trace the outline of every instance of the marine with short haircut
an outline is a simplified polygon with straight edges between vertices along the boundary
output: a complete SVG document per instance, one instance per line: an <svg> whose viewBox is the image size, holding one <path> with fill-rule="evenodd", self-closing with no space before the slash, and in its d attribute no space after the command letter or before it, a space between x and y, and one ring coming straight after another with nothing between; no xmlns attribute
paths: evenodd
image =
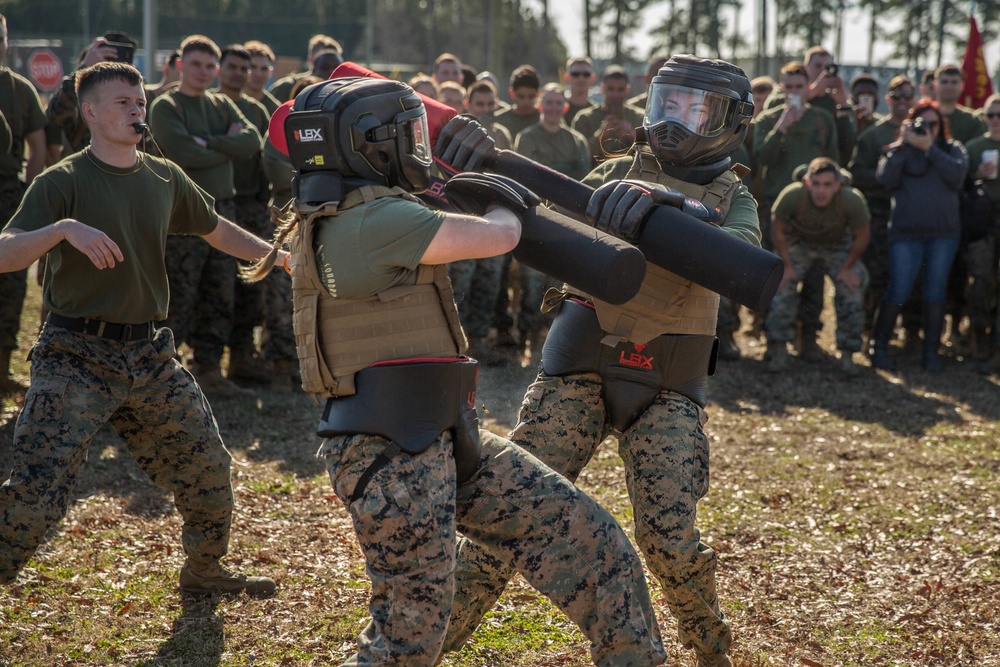
<svg viewBox="0 0 1000 667"><path fill-rule="evenodd" d="M835 287L836 344L841 353L840 368L847 377L858 376L859 370L853 359L853 353L861 351L864 318L862 300L868 281L868 273L861 259L870 239L869 214L864 197L858 190L844 185L845 176L836 162L826 157L817 157L809 163L802 181L790 184L780 194L772 210L772 240L775 252L781 257L785 265L783 280L768 312L765 327L769 351L768 372L783 372L788 368L787 343L794 340L799 302L799 290L804 277L816 265L832 279Z"/></svg>
<svg viewBox="0 0 1000 667"><path fill-rule="evenodd" d="M168 283L163 253L169 235L197 234L215 248L250 261L268 253L268 245L214 212L212 199L173 163L137 151L145 119L145 99L140 72L122 62L105 62L83 70L76 81L81 113L93 133L90 146L60 162L33 182L20 209L0 234L0 273L20 270L46 254L49 258L42 298L50 313L31 354L31 382L14 433L11 477L0 488L0 583L9 584L68 510L76 475L84 464L91 439L109 423L151 481L171 494L183 521L181 531L185 562L180 574L180 590L196 594L245 592L268 596L276 584L267 577L250 577L227 570L219 563L228 551L234 502L230 472L231 458L222 441L209 404L198 385L178 362L171 329L156 325L167 317Z"/></svg>
<svg viewBox="0 0 1000 667"><path fill-rule="evenodd" d="M214 198L216 210L227 219L235 219L235 199L234 160L251 159L261 151L261 134L229 97L208 90L219 71L220 50L213 41L203 35L193 35L181 44L181 82L178 88L159 97L150 107L149 125L164 155L184 169L186 174ZM215 398L236 397L247 393L222 376L220 362L232 331L237 270L236 259L211 247L195 236L174 236L167 241L166 263L170 282L170 318L165 324L173 330L178 343L186 342L193 352L192 369L206 393Z"/></svg>

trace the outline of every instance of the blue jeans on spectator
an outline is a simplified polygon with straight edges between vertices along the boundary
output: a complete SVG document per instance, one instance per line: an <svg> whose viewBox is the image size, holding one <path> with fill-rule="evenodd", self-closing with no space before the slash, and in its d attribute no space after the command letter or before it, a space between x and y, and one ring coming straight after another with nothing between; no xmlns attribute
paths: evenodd
<svg viewBox="0 0 1000 667"><path fill-rule="evenodd" d="M919 271L923 266L923 300L929 302L943 302L946 298L946 290L951 266L959 245L959 238L937 237L935 238L898 241L889 243L888 258L888 284L885 296L887 302L895 304L904 304L909 298Z"/></svg>

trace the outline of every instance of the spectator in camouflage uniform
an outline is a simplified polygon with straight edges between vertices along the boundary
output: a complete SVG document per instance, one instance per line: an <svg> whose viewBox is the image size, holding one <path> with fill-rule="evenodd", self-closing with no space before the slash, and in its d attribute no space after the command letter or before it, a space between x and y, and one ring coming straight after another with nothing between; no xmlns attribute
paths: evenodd
<svg viewBox="0 0 1000 667"><path fill-rule="evenodd" d="M46 110L48 125L46 132L49 164L55 164L65 153L76 153L90 143L90 131L81 116L75 89L75 79L78 72L99 62L110 61L119 61L131 64L131 58L138 44L134 39L123 33L108 33L97 39L84 51L79 70L64 77L58 90L50 97ZM112 43L128 45L132 50L125 49L120 53Z"/></svg>
<svg viewBox="0 0 1000 667"><path fill-rule="evenodd" d="M8 46L7 19L0 13L0 111L6 120L11 136L11 148L0 155L0 224L6 224L20 204L26 188L45 166L45 113L34 87L28 80L14 72L4 64ZM22 389L10 376L10 357L16 348L22 308L26 292L27 270L0 273L0 395ZM18 176L24 169L24 181Z"/></svg>
<svg viewBox="0 0 1000 667"><path fill-rule="evenodd" d="M214 198L217 212L229 219L235 218L234 160L251 160L261 151L261 137L257 130L230 98L208 90L217 73L221 53L217 45L207 37L196 35L187 38L181 45L182 57L181 83L178 89L159 97L150 108L150 126L165 157L177 163L194 181ZM166 323L174 332L177 343L186 342L193 352L193 371L208 394L215 397L233 397L246 393L221 376L220 361L233 327L237 260L213 248L196 236L184 235L170 238L167 243L167 268L170 281L170 319Z"/></svg>
<svg viewBox="0 0 1000 667"><path fill-rule="evenodd" d="M60 163L33 182L19 211L0 234L0 273L23 269L47 252L52 255L44 286L44 299L51 313L31 353L32 379L14 432L14 469L0 490L0 583L11 584L45 536L66 514L76 474L84 464L91 439L106 423L112 426L152 481L171 493L183 519L182 540L186 561L180 576L180 589L193 593L240 592L269 595L276 588L272 579L233 574L219 563L228 550L233 504L229 456L205 396L176 359L171 330L154 326L166 316L168 289L163 254L167 234L201 234L214 246L250 260L268 252L267 244L245 233L212 211L211 198L170 162L136 152L140 136L133 127L145 118L145 99L138 71L125 63L108 62L84 70L77 83L83 115L92 131L92 146Z"/></svg>
<svg viewBox="0 0 1000 667"><path fill-rule="evenodd" d="M568 105L562 87L554 83L544 85L539 105L541 117L540 123L528 127L517 135L514 150L518 153L578 181L590 172L593 164L587 140L583 135L569 127L564 120ZM549 318L539 309L547 287L552 286L550 278L530 267L521 265L520 270L521 295L517 323L520 339L525 349L530 349L533 361L538 362Z"/></svg>
<svg viewBox="0 0 1000 667"><path fill-rule="evenodd" d="M606 437L616 435L636 524L635 537L677 623L680 642L696 652L699 667L729 667L732 635L715 590L716 556L695 527L697 502L708 492L710 443L704 431L707 379L711 369L718 295L661 267L649 264L639 295L618 308L591 298L567 284L543 349L540 374L526 392L512 440L573 481L577 478ZM597 188L587 212L596 227L632 242L640 236L658 189L672 187L723 212L722 230L757 246L760 240L755 201L731 167L731 154L743 141L753 110L749 81L743 71L727 62L674 55L653 80L643 129L647 142L637 143L627 156L603 162L583 182ZM445 650L460 648L498 598L515 571L510 561L465 539L460 544L455 600ZM677 132L693 138L681 147L655 143L656 136L676 136ZM454 168L475 170L478 165L471 161Z"/></svg>
<svg viewBox="0 0 1000 667"><path fill-rule="evenodd" d="M230 357L229 378L238 383L270 385L272 389L286 392L291 389L296 357L291 321L291 305L289 284L283 275L272 274L261 283L249 284L240 280L236 284L233 329L229 339ZM269 188L262 166L261 156L260 152L249 158L233 158L235 190L235 222L242 228L259 237L269 238L275 233L268 206ZM269 114L264 105L243 92L251 72L251 53L239 45L231 45L222 50L218 92L230 98L262 136L268 131ZM261 348L259 352L255 348L254 329L261 326ZM281 300L275 300L273 294L281 295Z"/></svg>
<svg viewBox="0 0 1000 667"><path fill-rule="evenodd" d="M499 199L481 218L433 211L408 195L427 188L432 163L420 97L402 83L361 77L320 83L317 96L301 99L301 111L312 112L321 104L332 126L322 147L310 146L311 155L289 143L301 190L319 173L322 185L339 175L368 182L356 190L346 181L339 205L320 207L296 200L297 211L280 230L276 244L292 232L292 273L296 302L297 334L319 336L321 352L301 349L302 378L327 398L319 432L325 439L318 454L325 459L334 490L350 514L371 578L370 621L358 638L358 651L343 665L435 665L441 654L454 593L457 530L509 563L575 621L591 643L592 659L600 666L633 667L660 665L665 658L638 556L613 518L573 485L510 442L478 427L474 404L476 363L462 356L466 346L442 264L459 259L508 252L518 243L521 219L511 209L525 210L524 195ZM324 151L326 165L340 164L336 172L316 171L308 163L317 150ZM360 143L350 138L350 128L363 115L371 129ZM387 157L387 165L364 159L371 150ZM396 142L396 136L425 137L424 141ZM420 322L421 331L415 336L409 326ZM319 191L317 201L335 201Z"/></svg>
<svg viewBox="0 0 1000 667"><path fill-rule="evenodd" d="M510 263L510 254L504 254L486 258L461 260L450 263L448 268L462 324L469 341L469 354L483 364L488 366L504 364L508 359L494 346L487 342L501 290L506 290L505 265ZM497 94L495 86L488 80L478 80L466 92L466 108L468 113L476 117L496 143L497 149L512 149L513 143L510 134L505 127L495 122L494 114L497 107Z"/></svg>
<svg viewBox="0 0 1000 667"><path fill-rule="evenodd" d="M829 158L821 157L810 161L803 181L788 185L779 196L772 210L772 239L775 252L783 259L785 266L784 277L768 313L765 326L769 350L768 372L786 371L788 363L786 344L794 340L800 288L803 278L814 265L820 265L824 274L834 280L837 324L837 347L841 352L841 369L849 376L858 375L858 369L853 360L853 353L861 350L863 323L862 299L869 275L860 259L869 241L869 215L863 195L855 188L844 188L839 166Z"/></svg>

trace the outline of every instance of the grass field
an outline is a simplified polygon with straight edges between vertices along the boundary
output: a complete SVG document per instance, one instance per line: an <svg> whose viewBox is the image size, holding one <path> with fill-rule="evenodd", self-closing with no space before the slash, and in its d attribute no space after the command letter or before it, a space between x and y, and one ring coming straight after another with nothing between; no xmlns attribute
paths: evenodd
<svg viewBox="0 0 1000 667"><path fill-rule="evenodd" d="M699 508L703 538L719 552L719 598L734 627L736 666L1000 666L1000 387L953 358L942 376L927 375L913 361L896 374L867 371L854 380L843 379L831 355L824 364L793 363L791 371L778 377L763 373L761 343L744 339L745 360L722 365L711 385L712 489ZM242 597L199 600L179 595L176 586L180 564L179 521L170 497L151 485L110 431L94 440L67 519L49 538L13 586L0 588L0 664L4 666L129 665L139 667L333 666L352 652L355 636L366 622L367 580L349 520L313 454L319 444L313 432L320 411L307 396L260 393L256 401L215 403L216 418L232 455L237 508L229 562L241 569L268 574L279 582L279 594L263 601ZM585 641L564 616L517 579L463 652L445 657L445 666L574 666L590 664ZM510 426L532 368L481 372L481 414L496 431ZM631 513L614 442L607 442L579 482L631 531ZM676 645L676 628L653 581L653 596L672 665L694 665L693 656ZM0 470L10 468L9 445L20 398L7 398L0 414ZM33 288L24 318L26 330L33 327L39 297ZM27 382L26 345L15 367L20 380ZM832 348L829 324L822 345Z"/></svg>

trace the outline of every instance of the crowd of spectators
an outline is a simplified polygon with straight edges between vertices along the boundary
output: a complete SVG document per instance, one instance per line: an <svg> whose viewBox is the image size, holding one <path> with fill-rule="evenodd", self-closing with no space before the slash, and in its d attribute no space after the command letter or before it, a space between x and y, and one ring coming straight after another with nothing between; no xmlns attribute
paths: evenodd
<svg viewBox="0 0 1000 667"><path fill-rule="evenodd" d="M751 338L766 338L765 370L779 372L826 355L818 343L827 280L832 281L840 363L847 376L859 374L857 352L865 352L874 367L895 370L898 345L922 347L922 367L937 373L954 361L973 361L982 373L1000 373L1000 321L997 310L998 236L995 205L992 223L972 236L963 226L962 203L971 191L1000 203L996 156L1000 145L1000 96L991 97L981 110L958 105L964 75L957 65L943 65L918 84L902 74L888 81L883 99L878 79L864 73L845 81L828 51L816 46L782 68L777 81L763 75L752 79L754 118L745 144L731 158L750 169L745 179L757 201L764 246L783 257L786 276L770 311L740 314L738 306L724 300L718 317L719 357L730 362L747 354ZM149 129L145 149L173 160L215 199L217 210L253 233L266 236L273 230L270 209L290 200L291 165L267 140L268 120L281 103L328 76L346 58L337 39L317 34L307 42L307 68L274 81L275 54L263 40L220 47L206 36L187 37L164 61L160 82L146 84ZM477 118L501 148L513 150L577 180L605 159L635 150L635 128L642 124L646 95L633 95L629 73L617 64L598 71L588 57L569 58L559 81L545 81L529 63L502 77L472 67L448 52L407 82L420 93ZM192 369L209 396L241 396L262 385L288 392L297 385L289 285L281 279L248 286L238 280L235 261L216 253L197 237L173 237L166 250L171 292L169 321ZM489 366L535 362L549 322L538 306L552 279L507 257L457 262L448 267L473 356ZM46 166L87 147L90 133L80 118L71 73L44 105L28 80L2 66L0 88L0 227L12 216L28 183ZM17 336L26 278L23 273L0 276L0 391L17 389L8 371ZM96 39L79 57L79 69L131 55L138 45L126 35L112 32ZM648 85L667 56L651 57L644 84ZM951 349L944 361L938 351L942 340Z"/></svg>

